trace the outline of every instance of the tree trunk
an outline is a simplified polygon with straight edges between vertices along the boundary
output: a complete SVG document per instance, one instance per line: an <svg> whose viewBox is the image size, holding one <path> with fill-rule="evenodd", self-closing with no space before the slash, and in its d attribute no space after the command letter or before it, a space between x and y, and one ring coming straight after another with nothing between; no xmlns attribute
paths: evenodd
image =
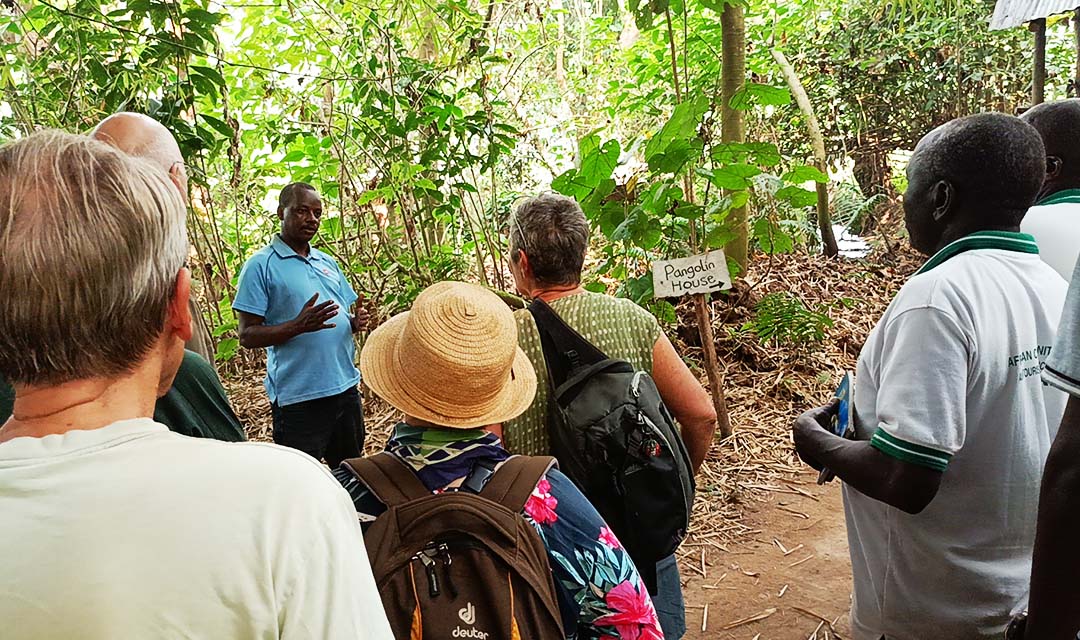
<svg viewBox="0 0 1080 640"><path fill-rule="evenodd" d="M693 294L695 316L703 352L704 363L709 383L713 405L722 438L728 438L732 432L726 404L726 395L723 388L723 377L720 372L712 326L710 307L705 293ZM676 98L676 104L681 103L683 98L678 75L678 60L676 51L675 38L670 9L664 11L671 59L672 77L672 85ZM694 184L692 173L688 172L683 175L685 196L690 203L695 203ZM701 251L700 235L696 232L696 226L691 222L689 229L692 250L696 252ZM744 212L743 231L743 254L744 266L746 247L745 214ZM740 16L740 28L743 23ZM741 111L739 117L741 127ZM743 64L745 51L743 51Z"/></svg>
<svg viewBox="0 0 1080 640"><path fill-rule="evenodd" d="M1044 89L1046 74L1045 64L1046 60L1046 19L1039 19L1031 22L1029 27L1034 33L1035 42L1032 80L1031 101L1032 106L1044 103Z"/></svg>
<svg viewBox="0 0 1080 640"><path fill-rule="evenodd" d="M896 190L891 180L891 173L888 161L888 151L875 143L871 143L871 147L853 148L850 154L854 164L853 175L861 190L864 198L869 198L879 194L893 197L897 195Z"/></svg>
<svg viewBox="0 0 1080 640"><path fill-rule="evenodd" d="M560 89L565 91L567 81L565 67L565 20L563 0L552 0L551 9L555 13L557 25L557 33L555 47L555 72L556 80Z"/></svg>
<svg viewBox="0 0 1080 640"><path fill-rule="evenodd" d="M725 5L721 16L722 34L722 98L723 102L721 111L722 123L721 138L724 143L734 142L741 143L745 141L745 128L743 111L730 108L731 98L744 87L746 71L745 58L746 54L744 9L741 5L730 3ZM736 262L741 273L746 271L748 256L748 236L747 213L745 206L730 211L728 217L736 237L724 247L725 254Z"/></svg>
<svg viewBox="0 0 1080 640"><path fill-rule="evenodd" d="M811 140L815 164L819 171L827 175L828 168L823 135L808 95L794 69L779 49L773 49L772 55L780 67L799 108L807 119L808 133ZM833 232L826 183L815 182L817 196L817 218L824 254L828 257L836 257L838 253L838 246Z"/></svg>
<svg viewBox="0 0 1080 640"><path fill-rule="evenodd" d="M891 200L895 199L899 194L892 182L890 168L888 162L888 151L872 142L869 146L854 149L849 153L854 163L853 176L860 188L863 198L869 199L877 195L882 195ZM858 232L865 233L871 231L876 220L874 216L867 216Z"/></svg>
<svg viewBox="0 0 1080 640"><path fill-rule="evenodd" d="M1072 19L1074 34L1074 50L1076 58L1073 82L1072 81L1073 88L1072 97L1080 96L1080 8L1076 8Z"/></svg>

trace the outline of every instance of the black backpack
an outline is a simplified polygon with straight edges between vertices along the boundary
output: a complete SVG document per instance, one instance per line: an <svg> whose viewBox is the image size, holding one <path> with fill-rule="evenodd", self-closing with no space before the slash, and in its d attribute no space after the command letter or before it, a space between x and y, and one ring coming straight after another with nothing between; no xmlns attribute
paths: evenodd
<svg viewBox="0 0 1080 640"><path fill-rule="evenodd" d="M656 563L674 552L686 536L696 487L688 454L674 420L662 402L652 377L623 360L611 359L562 320L545 302L536 298L529 307L540 336L551 388L547 417L552 454L558 459L560 470L576 484L604 518L632 558L651 594L656 592Z"/></svg>

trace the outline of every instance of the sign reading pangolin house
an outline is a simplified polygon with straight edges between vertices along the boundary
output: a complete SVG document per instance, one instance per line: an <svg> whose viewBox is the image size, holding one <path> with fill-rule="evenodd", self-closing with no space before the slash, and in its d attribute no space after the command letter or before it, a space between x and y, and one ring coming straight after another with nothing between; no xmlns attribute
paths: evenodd
<svg viewBox="0 0 1080 640"><path fill-rule="evenodd" d="M676 297L687 294L704 293L731 288L731 282L725 255L721 249L701 255L678 259L658 261L654 262L652 267L655 298Z"/></svg>

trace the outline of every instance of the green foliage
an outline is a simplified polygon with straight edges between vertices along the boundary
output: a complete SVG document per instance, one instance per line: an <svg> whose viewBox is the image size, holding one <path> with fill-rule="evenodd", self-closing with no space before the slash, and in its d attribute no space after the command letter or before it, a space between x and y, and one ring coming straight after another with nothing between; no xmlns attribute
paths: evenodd
<svg viewBox="0 0 1080 640"><path fill-rule="evenodd" d="M273 199L279 187L290 181L308 181L318 188L329 210L315 244L338 258L358 289L377 296L389 312L407 306L422 286L439 279L493 278L504 287L500 237L491 214L498 204L498 175L503 159L516 150L521 135L492 75L512 64L483 44L484 16L465 3L445 3L433 15L408 15L426 28L407 27L407 16L346 0L329 9L318 2L248 5L234 12L208 0L165 3L130 0L109 6L81 0L61 8L36 3L27 11L0 12L0 27L11 37L0 43L0 85L8 116L0 112L0 129L7 138L44 126L85 131L104 116L119 110L141 111L159 119L178 136L192 179L190 236L199 256L196 276L208 286L207 298L226 302L209 314L221 342L218 357L227 359L235 353L228 304L241 264L277 230ZM443 52L416 49L430 34L436 20Z"/></svg>
<svg viewBox="0 0 1080 640"><path fill-rule="evenodd" d="M864 197L858 185L848 182L842 182L837 184L831 195L831 202L833 209L833 218L835 223L844 226L857 232L865 227L869 215L880 205L888 200L883 194L877 194L868 198Z"/></svg>
<svg viewBox="0 0 1080 640"><path fill-rule="evenodd" d="M778 292L765 295L755 306L754 318L742 326L743 331L752 332L760 341L798 345L803 345L820 342L824 339L826 330L834 325L827 313L827 307L808 309L801 300L787 292Z"/></svg>
<svg viewBox="0 0 1080 640"><path fill-rule="evenodd" d="M673 309L651 299L650 261L722 246L733 237L728 212L747 204L753 245L770 255L794 251L813 237L815 186L827 178L811 165L804 123L768 52L782 45L805 83L825 130L831 160L855 159L857 181L864 184L866 157L882 159L950 117L990 109L1010 110L1026 101L1030 39L1025 31L987 32L988 2L883 3L879 0L743 0L748 28L748 82L729 104L746 112L749 143L722 144L719 132L723 0L631 0L627 3L563 0L559 6L456 0L411 3L301 0L285 3L223 4L215 0L119 0L108 4L71 0L67 4L15 3L0 10L0 137L11 138L45 126L84 131L118 109L144 112L162 121L179 139L192 181L189 223L196 277L202 284L221 360L236 354L235 325L229 305L240 266L278 228L274 199L280 186L297 179L313 183L324 196L327 213L315 244L335 256L358 289L377 301L385 314L405 308L424 285L443 278L478 280L497 288L509 288L503 253L507 218L517 196L551 188L579 199L595 230L597 266L586 281L618 282L617 291L673 321ZM1050 44L1050 95L1063 95L1073 53L1065 29L1054 26ZM833 187L837 220L857 223L873 204L842 187Z"/></svg>

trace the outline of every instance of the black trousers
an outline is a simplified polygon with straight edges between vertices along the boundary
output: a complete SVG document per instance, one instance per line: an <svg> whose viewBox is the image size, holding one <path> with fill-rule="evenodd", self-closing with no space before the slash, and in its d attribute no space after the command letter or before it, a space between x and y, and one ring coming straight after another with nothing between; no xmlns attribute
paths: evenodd
<svg viewBox="0 0 1080 640"><path fill-rule="evenodd" d="M365 433L362 402L358 389L354 387L339 394L283 406L272 403L273 440L277 444L297 449L306 453L318 460L324 459L332 469L337 468L344 459L362 456Z"/></svg>

